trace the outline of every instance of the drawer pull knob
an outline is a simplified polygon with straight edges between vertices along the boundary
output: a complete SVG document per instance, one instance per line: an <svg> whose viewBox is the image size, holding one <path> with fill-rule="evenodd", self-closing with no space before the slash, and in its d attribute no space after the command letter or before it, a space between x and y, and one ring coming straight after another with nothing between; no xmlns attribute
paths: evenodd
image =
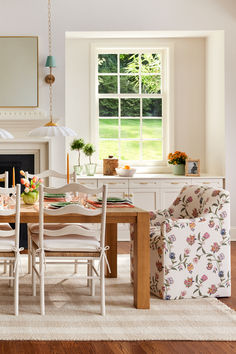
<svg viewBox="0 0 236 354"><path fill-rule="evenodd" d="M138 184L142 184L145 185L149 183L147 182L141 182Z"/></svg>
<svg viewBox="0 0 236 354"><path fill-rule="evenodd" d="M203 182L203 184L211 184L211 182Z"/></svg>
<svg viewBox="0 0 236 354"><path fill-rule="evenodd" d="M171 184L172 184L176 185L180 183L178 182L171 182Z"/></svg>

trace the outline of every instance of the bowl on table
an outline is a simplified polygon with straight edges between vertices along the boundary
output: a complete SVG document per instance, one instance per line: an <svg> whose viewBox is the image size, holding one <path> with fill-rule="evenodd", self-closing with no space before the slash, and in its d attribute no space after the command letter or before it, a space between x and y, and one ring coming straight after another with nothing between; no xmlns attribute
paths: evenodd
<svg viewBox="0 0 236 354"><path fill-rule="evenodd" d="M123 168L116 168L116 173L117 171L118 176L123 177L133 177L134 173L135 175L136 170L135 168L131 168L127 169Z"/></svg>

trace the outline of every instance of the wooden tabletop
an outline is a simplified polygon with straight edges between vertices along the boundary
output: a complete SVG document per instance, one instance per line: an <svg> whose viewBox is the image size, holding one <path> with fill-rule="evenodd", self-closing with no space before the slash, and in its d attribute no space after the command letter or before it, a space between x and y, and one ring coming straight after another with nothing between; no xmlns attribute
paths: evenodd
<svg viewBox="0 0 236 354"><path fill-rule="evenodd" d="M138 213L149 213L144 210L137 207L132 208L107 208L107 212L106 223L135 223ZM45 222L60 222L73 223L77 222L86 223L93 223L100 222L100 216L86 216L74 214L68 214L64 216L53 216L45 215ZM34 205L27 205L22 202L21 204L20 223L37 223L39 215L38 210L38 202ZM0 222L14 222L14 216L4 216L0 215Z"/></svg>

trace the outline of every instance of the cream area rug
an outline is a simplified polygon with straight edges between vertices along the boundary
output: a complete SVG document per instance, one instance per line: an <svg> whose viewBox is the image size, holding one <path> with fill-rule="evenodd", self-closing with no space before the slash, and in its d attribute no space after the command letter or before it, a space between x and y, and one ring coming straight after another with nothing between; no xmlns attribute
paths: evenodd
<svg viewBox="0 0 236 354"><path fill-rule="evenodd" d="M119 275L117 279L106 279L106 307L107 313L105 318L99 314L99 292L98 283L95 297L88 296L88 290L84 280L48 280L46 287L46 314L43 318L39 313L39 296L31 297L30 275L22 273L20 280L20 314L17 318L13 314L13 289L9 288L5 280L0 282L0 340L123 340L202 340L222 340L227 341L236 340L236 312L232 310L215 298L166 301L151 297L151 310L138 310L133 308L132 287L129 281L129 257L122 254L119 258ZM65 265L56 266L47 266L47 271L63 274L65 270ZM27 269L26 257L22 256L23 273ZM86 271L85 267L81 266L81 272ZM66 266L72 271L73 265Z"/></svg>

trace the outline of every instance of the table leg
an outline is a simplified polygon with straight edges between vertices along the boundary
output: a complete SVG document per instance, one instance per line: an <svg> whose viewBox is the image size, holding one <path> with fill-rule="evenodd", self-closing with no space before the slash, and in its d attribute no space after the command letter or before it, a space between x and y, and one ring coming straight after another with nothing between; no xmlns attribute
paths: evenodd
<svg viewBox="0 0 236 354"><path fill-rule="evenodd" d="M137 222L134 228L134 306L139 309L150 309L150 252L149 229L149 213L145 212L139 212L137 218Z"/></svg>
<svg viewBox="0 0 236 354"><path fill-rule="evenodd" d="M106 277L109 278L117 278L117 224L106 224L106 240L105 245L110 247L106 254L107 254L107 258L111 269L111 273L110 274L106 265Z"/></svg>

